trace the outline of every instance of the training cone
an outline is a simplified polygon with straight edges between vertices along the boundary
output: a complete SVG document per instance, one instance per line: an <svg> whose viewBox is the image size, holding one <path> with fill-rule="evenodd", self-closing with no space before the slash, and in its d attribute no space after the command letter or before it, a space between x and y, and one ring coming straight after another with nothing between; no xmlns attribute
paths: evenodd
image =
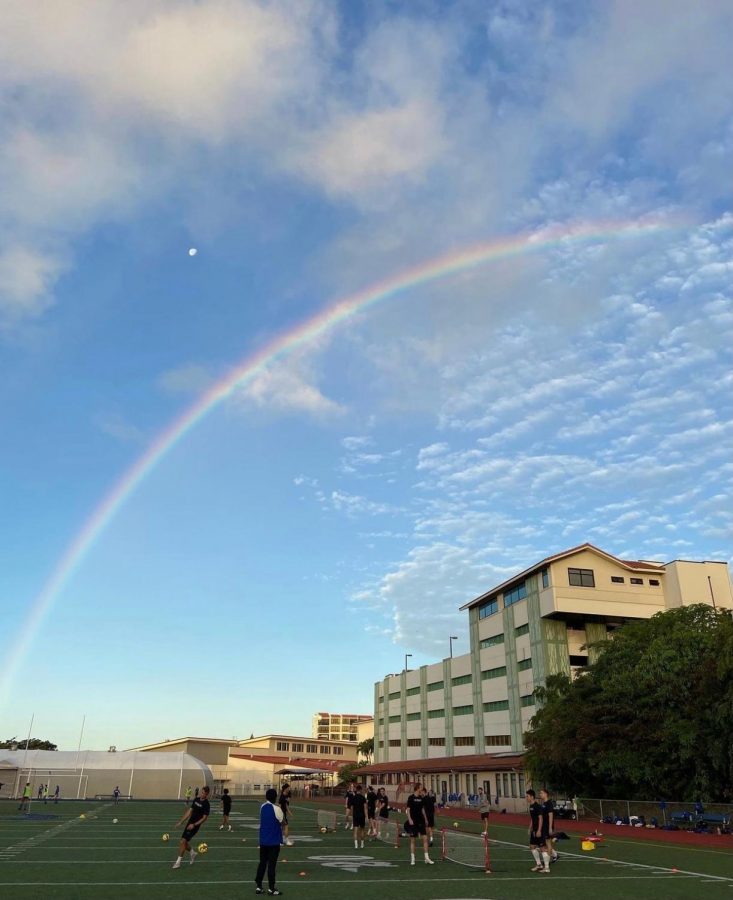
<svg viewBox="0 0 733 900"><path fill-rule="evenodd" d="M581 844L582 850L587 851L592 851L596 848L594 842L587 840L583 840Z"/></svg>

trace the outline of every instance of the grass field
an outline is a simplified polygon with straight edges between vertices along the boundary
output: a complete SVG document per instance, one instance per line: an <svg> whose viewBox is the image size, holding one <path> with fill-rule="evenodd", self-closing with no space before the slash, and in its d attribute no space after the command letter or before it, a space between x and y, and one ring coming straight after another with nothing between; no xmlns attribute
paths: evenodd
<svg viewBox="0 0 733 900"><path fill-rule="evenodd" d="M419 850L416 867L409 866L409 847L405 838L399 850L376 841L355 852L352 834L342 829L322 835L316 826L317 805L295 803L290 827L295 846L282 848L277 883L285 896L313 900L340 900L345 897L373 900L402 897L412 900L513 900L542 897L570 900L614 900L643 897L733 899L733 850L684 847L612 837L592 853L583 853L578 837L559 843L561 858L548 876L531 873L532 860L526 846L526 828L494 824L491 836L492 874L440 860L439 846L433 848L434 867L425 866ZM173 826L183 811L183 803L130 802L114 807L109 803L75 802L33 806L30 817L17 812L17 803L0 802L0 894L17 898L55 898L78 900L89 898L216 898L254 894L254 874L258 860L257 823L259 801L234 801L232 833L219 832L218 803L196 839L208 842L209 852L191 866L186 859L181 870L171 870L180 831ZM461 831L478 833L478 826L461 824ZM169 844L160 840L164 831L172 835Z"/></svg>

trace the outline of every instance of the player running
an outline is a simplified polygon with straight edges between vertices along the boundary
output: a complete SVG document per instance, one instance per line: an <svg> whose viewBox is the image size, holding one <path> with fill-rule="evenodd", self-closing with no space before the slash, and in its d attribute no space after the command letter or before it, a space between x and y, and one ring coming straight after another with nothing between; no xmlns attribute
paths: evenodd
<svg viewBox="0 0 733 900"><path fill-rule="evenodd" d="M536 864L531 871L547 874L550 872L550 858L547 849L548 836L542 806L537 800L535 790L528 789L525 796L529 805L530 824L528 833L531 852Z"/></svg>
<svg viewBox="0 0 733 900"><path fill-rule="evenodd" d="M183 856L186 850L190 855L190 864L194 863L197 854L191 846L190 841L196 834L209 816L210 812L209 794L211 789L205 785L201 790L201 794L194 799L182 818L176 823L176 827L186 822L179 844L179 855L171 868L176 869L181 867Z"/></svg>
<svg viewBox="0 0 733 900"><path fill-rule="evenodd" d="M416 838L419 834L422 839L425 863L432 865L433 861L430 857L428 852L427 821L424 806L424 789L420 783L416 783L412 794L408 797L406 809L408 817L406 829L410 837L410 865L415 866L415 844Z"/></svg>

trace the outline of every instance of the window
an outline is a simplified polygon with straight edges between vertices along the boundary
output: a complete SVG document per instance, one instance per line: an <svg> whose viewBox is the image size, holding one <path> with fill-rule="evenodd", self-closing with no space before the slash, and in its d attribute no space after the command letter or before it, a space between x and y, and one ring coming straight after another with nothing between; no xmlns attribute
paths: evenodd
<svg viewBox="0 0 733 900"><path fill-rule="evenodd" d="M506 667L504 666L494 668L482 671L482 680L487 680L495 678L502 677L506 675Z"/></svg>
<svg viewBox="0 0 733 900"><path fill-rule="evenodd" d="M577 655L569 655L569 664L574 667L581 666L588 666L588 660L587 656Z"/></svg>
<svg viewBox="0 0 733 900"><path fill-rule="evenodd" d="M379 748L382 749L384 748L384 742L385 741L381 740L379 742Z"/></svg>
<svg viewBox="0 0 733 900"><path fill-rule="evenodd" d="M498 599L494 599L484 603L479 606L479 619L483 619L498 612Z"/></svg>
<svg viewBox="0 0 733 900"><path fill-rule="evenodd" d="M459 676L452 678L451 682L452 686L456 686L471 683L471 674L466 674L468 675Z"/></svg>
<svg viewBox="0 0 733 900"><path fill-rule="evenodd" d="M549 574L547 569L543 569L541 573L542 585L543 588L547 588L549 585Z"/></svg>
<svg viewBox="0 0 733 900"><path fill-rule="evenodd" d="M508 773L502 773L503 787L503 792L504 796L509 796L509 778Z"/></svg>
<svg viewBox="0 0 733 900"><path fill-rule="evenodd" d="M484 712L493 712L505 710L509 710L509 703L508 699L502 700L488 702L483 704L483 708Z"/></svg>
<svg viewBox="0 0 733 900"><path fill-rule="evenodd" d="M306 752L309 753L317 753L317 745L313 744L307 744L306 747Z"/></svg>
<svg viewBox="0 0 733 900"><path fill-rule="evenodd" d="M531 658L530 658L519 661L517 667L519 671L524 671L532 668L532 662Z"/></svg>
<svg viewBox="0 0 733 900"><path fill-rule="evenodd" d="M419 712L413 712L415 713L411 713L407 714L406 719L408 721L414 721L419 720L421 716Z"/></svg>
<svg viewBox="0 0 733 900"><path fill-rule="evenodd" d="M330 746L325 745L321 745L319 749L320 753L324 755L329 755L331 751L331 750Z"/></svg>
<svg viewBox="0 0 733 900"><path fill-rule="evenodd" d="M517 798L517 774L514 772L510 773L511 785L511 794L512 798Z"/></svg>
<svg viewBox="0 0 733 900"><path fill-rule="evenodd" d="M625 578L621 576L611 576L611 582L614 583L618 583L622 584L625 583Z"/></svg>
<svg viewBox="0 0 733 900"><path fill-rule="evenodd" d="M444 690L444 681L439 681L437 682L429 683L427 686L427 691L429 692L439 690Z"/></svg>
<svg viewBox="0 0 733 900"><path fill-rule="evenodd" d="M473 713L473 705L463 705L461 706L453 707L453 715L455 716L468 715Z"/></svg>
<svg viewBox="0 0 733 900"><path fill-rule="evenodd" d="M480 643L480 649L484 649L495 646L503 644L505 639L504 634L500 634L482 640Z"/></svg>
<svg viewBox="0 0 733 900"><path fill-rule="evenodd" d="M412 747L421 747L421 738L407 738L407 746Z"/></svg>
<svg viewBox="0 0 733 900"><path fill-rule="evenodd" d="M504 606L507 607L527 597L527 590L525 581L520 583L509 591L504 593Z"/></svg>
<svg viewBox="0 0 733 900"><path fill-rule="evenodd" d="M400 747L402 742L398 739L392 739L390 740L389 741L389 747Z"/></svg>
<svg viewBox="0 0 733 900"><path fill-rule="evenodd" d="M529 633L529 624L525 624L515 628L515 636L518 637Z"/></svg>
<svg viewBox="0 0 733 900"><path fill-rule="evenodd" d="M648 582L650 586L660 586L660 581L657 579L649 579L649 582Z"/></svg>
<svg viewBox="0 0 733 900"><path fill-rule="evenodd" d="M521 705L523 707L535 706L534 698L532 694L528 695L520 697Z"/></svg>
<svg viewBox="0 0 733 900"><path fill-rule="evenodd" d="M378 701L380 704L384 702L384 696L382 695L380 695L378 699Z"/></svg>
<svg viewBox="0 0 733 900"><path fill-rule="evenodd" d="M445 737L429 737L428 742L429 746L445 746Z"/></svg>
<svg viewBox="0 0 733 900"><path fill-rule="evenodd" d="M421 687L418 686L411 688L406 691L406 696L414 696L420 693L420 688Z"/></svg>
<svg viewBox="0 0 733 900"><path fill-rule="evenodd" d="M279 751L289 751L290 747L289 742L278 741L276 744L276 749Z"/></svg>
<svg viewBox="0 0 733 900"><path fill-rule="evenodd" d="M393 692L388 695L388 699L391 701L392 700L399 699L401 695L399 690L395 692Z"/></svg>
<svg viewBox="0 0 733 900"><path fill-rule="evenodd" d="M428 710L428 719L444 718L445 714L445 709L438 709L434 710Z"/></svg>
<svg viewBox="0 0 733 900"><path fill-rule="evenodd" d="M644 579L631 577L630 580L629 578L631 584L638 585L643 585L643 580Z"/></svg>
<svg viewBox="0 0 733 900"><path fill-rule="evenodd" d="M333 748L333 754L336 755L343 755L344 751L344 747L337 746Z"/></svg>
<svg viewBox="0 0 733 900"><path fill-rule="evenodd" d="M394 715L389 717L388 722L391 723L398 723L401 721L401 717L398 713L398 715Z"/></svg>
<svg viewBox="0 0 733 900"><path fill-rule="evenodd" d="M305 746L301 743L293 743L292 748L293 752L303 752Z"/></svg>
<svg viewBox="0 0 733 900"><path fill-rule="evenodd" d="M487 747L511 747L512 743L512 736L509 734L484 734L484 742Z"/></svg>
<svg viewBox="0 0 733 900"><path fill-rule="evenodd" d="M456 737L454 740L454 746L473 746L475 742L474 737Z"/></svg>
<svg viewBox="0 0 733 900"><path fill-rule="evenodd" d="M574 586L594 587L595 586L593 570L588 569L568 568L568 577L569 585Z"/></svg>

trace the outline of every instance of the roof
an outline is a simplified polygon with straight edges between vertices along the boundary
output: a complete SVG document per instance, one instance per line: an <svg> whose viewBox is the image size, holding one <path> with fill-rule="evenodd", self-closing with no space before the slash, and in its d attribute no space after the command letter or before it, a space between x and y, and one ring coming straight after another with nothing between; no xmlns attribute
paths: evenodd
<svg viewBox="0 0 733 900"><path fill-rule="evenodd" d="M3 751L2 755L3 763L9 766L53 772L60 774L66 771L77 773L82 770L116 770L120 771L163 770L199 770L203 772L209 771L207 766L191 754L179 752L93 751L63 751L29 750L20 749L15 751Z"/></svg>
<svg viewBox="0 0 733 900"><path fill-rule="evenodd" d="M239 739L222 739L206 737L197 737L187 736L175 739L169 739L133 748L128 748L132 751L145 751L159 747L168 746L181 743L192 742L222 744L233 746L239 745Z"/></svg>
<svg viewBox="0 0 733 900"><path fill-rule="evenodd" d="M415 774L438 773L453 771L509 771L523 767L523 753L512 752L495 754L476 754L438 758L406 760L379 763L361 767L357 770L356 775L374 775L386 773L411 773Z"/></svg>
<svg viewBox="0 0 733 900"><path fill-rule="evenodd" d="M658 573L663 573L665 568L663 564L644 561L623 560L587 542L577 546L545 558L520 572L460 607L461 611L468 609L490 597L500 592L506 587L546 567L551 563L587 550L591 551L631 571L646 571Z"/></svg>
<svg viewBox="0 0 733 900"><path fill-rule="evenodd" d="M263 754L230 753L230 758L244 759L268 764L288 766L296 766L300 768L316 770L322 772L334 772L346 764L346 761L328 760L309 758L263 755Z"/></svg>

